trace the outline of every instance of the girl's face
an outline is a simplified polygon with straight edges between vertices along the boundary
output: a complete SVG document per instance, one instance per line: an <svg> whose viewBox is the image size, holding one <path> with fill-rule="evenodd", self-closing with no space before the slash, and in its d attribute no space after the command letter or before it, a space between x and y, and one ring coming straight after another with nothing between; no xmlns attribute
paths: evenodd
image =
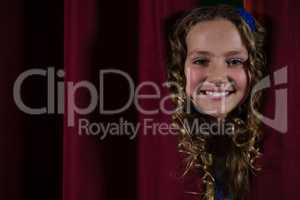
<svg viewBox="0 0 300 200"><path fill-rule="evenodd" d="M187 52L187 56L185 62L186 90L187 95L192 97L194 105L200 110L205 113L219 118L223 118L241 102L247 91L247 81L248 83L247 73L245 70L245 65L248 58L248 52L243 43L237 28L230 21L223 19L216 19L216 20L201 22L192 27L186 38Z"/></svg>

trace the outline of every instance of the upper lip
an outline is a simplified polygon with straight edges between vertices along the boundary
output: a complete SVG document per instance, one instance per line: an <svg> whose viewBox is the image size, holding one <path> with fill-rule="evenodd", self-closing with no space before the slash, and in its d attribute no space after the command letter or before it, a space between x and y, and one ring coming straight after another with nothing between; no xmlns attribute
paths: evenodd
<svg viewBox="0 0 300 200"><path fill-rule="evenodd" d="M235 90L234 89L230 89L216 88L208 88L206 89L200 89L200 92L213 92L217 93L228 92L234 92Z"/></svg>

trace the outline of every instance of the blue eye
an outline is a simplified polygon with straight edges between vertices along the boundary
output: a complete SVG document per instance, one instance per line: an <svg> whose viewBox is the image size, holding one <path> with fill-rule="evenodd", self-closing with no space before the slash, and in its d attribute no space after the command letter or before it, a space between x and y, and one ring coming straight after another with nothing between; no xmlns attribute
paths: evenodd
<svg viewBox="0 0 300 200"><path fill-rule="evenodd" d="M207 59L195 59L197 60L193 61L193 64L204 66L208 66L209 62L209 60Z"/></svg>
<svg viewBox="0 0 300 200"><path fill-rule="evenodd" d="M244 63L242 59L234 58L232 59L230 59L225 62L230 66L239 66L244 64L242 63Z"/></svg>

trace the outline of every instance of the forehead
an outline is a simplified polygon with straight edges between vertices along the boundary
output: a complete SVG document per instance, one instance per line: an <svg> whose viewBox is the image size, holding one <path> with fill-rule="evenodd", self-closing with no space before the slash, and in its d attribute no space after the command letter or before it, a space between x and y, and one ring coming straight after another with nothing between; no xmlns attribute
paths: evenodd
<svg viewBox="0 0 300 200"><path fill-rule="evenodd" d="M221 53L234 50L239 51L247 51L243 43L238 30L234 24L227 20L223 19L217 19L209 21L200 22L193 26L187 35L186 40L188 51L191 51L195 49L217 53Z"/></svg>

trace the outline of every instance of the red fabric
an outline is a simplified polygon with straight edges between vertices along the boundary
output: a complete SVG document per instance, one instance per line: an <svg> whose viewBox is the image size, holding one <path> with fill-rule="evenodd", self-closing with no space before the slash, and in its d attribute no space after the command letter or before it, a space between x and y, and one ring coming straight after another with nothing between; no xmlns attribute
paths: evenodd
<svg viewBox="0 0 300 200"><path fill-rule="evenodd" d="M298 18L297 7L299 7L299 2L294 1L278 2L266 1L264 7L264 14L270 43L269 48L269 66L271 72L288 65L288 82L287 86L288 90L288 132L285 134L281 134L276 131L269 129L265 131L266 137L264 147L263 164L264 168L262 172L254 178L255 182L253 185L254 189L254 199L295 199L299 194L298 190L299 186L299 170L295 170L299 164L299 148L297 148L299 133L297 129L297 112L299 108L297 89L299 83L297 61L295 58L299 56L300 41L298 35L300 31L300 26L294 21ZM274 102L272 102L273 96L269 95L268 99L270 103L266 105L266 111L269 115L274 112Z"/></svg>
<svg viewBox="0 0 300 200"><path fill-rule="evenodd" d="M64 117L63 160L63 199L68 200L74 200L87 199L91 200L102 199L104 198L104 187L102 178L103 176L101 159L101 149L97 144L97 140L92 140L87 136L80 136L78 130L78 120L79 116L75 115L75 122L74 127L68 127L68 116L66 113ZM75 84L83 80L90 80L91 66L88 51L93 41L96 30L96 1L94 0L83 1L79 0L66 0L64 6L64 51L65 83L65 89L67 86L67 82L72 82ZM75 95L78 95L75 102L76 106L84 104L90 101L82 91L80 91ZM65 113L69 112L66 97L65 109ZM68 89L65 90L65 96L67 96Z"/></svg>
<svg viewBox="0 0 300 200"><path fill-rule="evenodd" d="M23 34L24 34L22 22L22 17L23 13L22 6L18 1L10 1L6 3L1 1L0 5L0 24L1 30L0 37L0 64L1 68L0 79L0 88L1 94L0 107L0 125L1 123L0 139L0 199L21 199L24 194L23 187L24 174L23 172L24 162L23 164L24 154L23 150L24 148L24 135L22 129L22 115L15 106L12 96L13 84L15 77L22 71L24 59L22 53L22 49L24 45Z"/></svg>
<svg viewBox="0 0 300 200"><path fill-rule="evenodd" d="M139 132L138 149L138 199L145 200L165 200L167 199L180 200L193 197L193 195L184 195L183 179L180 178L182 172L179 168L180 159L177 153L177 140L175 136L167 135L162 135L153 127L154 134L144 131ZM190 1L155 0L153 1L140 1L139 10L140 21L139 22L139 56L138 60L139 78L139 83L146 81L152 81L158 84L162 89L162 85L166 80L166 73L165 34L164 30L167 17L192 8L196 2L192 0ZM161 113L153 115L144 115L140 112L139 117L139 121L142 125L145 120L153 118L155 123L166 123L170 124L170 117ZM149 110L155 108L159 108L159 100L148 100L144 102L141 102L142 108ZM144 87L141 91L142 94L152 94L154 90ZM163 88L162 93L162 98L167 94L167 90ZM196 189L196 187L191 187L190 190Z"/></svg>

